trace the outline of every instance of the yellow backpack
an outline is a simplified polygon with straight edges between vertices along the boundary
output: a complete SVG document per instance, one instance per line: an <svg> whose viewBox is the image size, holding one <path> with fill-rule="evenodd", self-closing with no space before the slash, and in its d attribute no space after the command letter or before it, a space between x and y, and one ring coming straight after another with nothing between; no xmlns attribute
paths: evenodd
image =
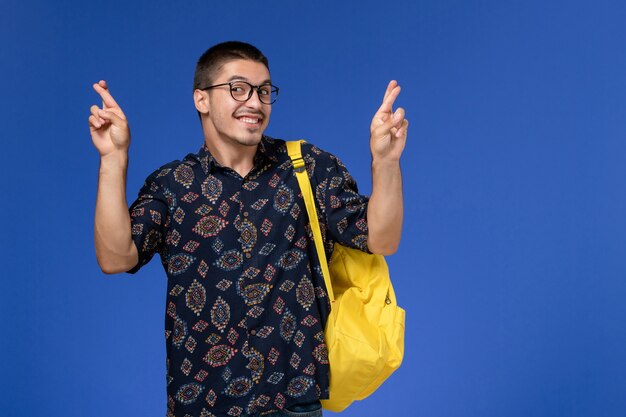
<svg viewBox="0 0 626 417"><path fill-rule="evenodd" d="M322 400L323 408L339 413L356 400L362 400L374 392L401 364L404 350L405 311L397 305L386 262L383 256L370 254L335 243L331 263L327 263L312 190L301 152L301 141L287 142L287 147L305 203L328 295L331 301L331 311L326 325L325 334L330 366L330 395L328 400Z"/></svg>

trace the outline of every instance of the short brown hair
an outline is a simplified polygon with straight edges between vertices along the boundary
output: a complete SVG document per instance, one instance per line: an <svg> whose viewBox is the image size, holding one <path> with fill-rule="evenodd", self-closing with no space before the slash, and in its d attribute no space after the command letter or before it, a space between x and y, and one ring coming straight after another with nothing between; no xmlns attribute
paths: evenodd
<svg viewBox="0 0 626 417"><path fill-rule="evenodd" d="M206 87L214 82L214 78L223 65L232 60L239 59L245 59L255 61L264 64L269 69L269 65L268 60L259 49L252 45L244 42L236 41L227 41L213 46L206 51L199 59L197 63L194 78L193 89L200 89Z"/></svg>

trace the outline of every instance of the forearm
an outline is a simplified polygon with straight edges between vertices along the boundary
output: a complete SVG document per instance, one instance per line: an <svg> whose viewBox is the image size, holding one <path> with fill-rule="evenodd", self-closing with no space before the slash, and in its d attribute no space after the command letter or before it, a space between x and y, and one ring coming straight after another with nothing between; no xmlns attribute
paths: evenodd
<svg viewBox="0 0 626 417"><path fill-rule="evenodd" d="M367 216L368 226L368 247L371 252L383 255L391 255L397 251L401 237L403 216L403 200L401 171L399 161L372 161L372 194L368 206Z"/></svg>
<svg viewBox="0 0 626 417"><path fill-rule="evenodd" d="M126 197L126 175L128 160L126 152L109 155L101 158L95 217L94 235L97 260L104 273L115 273L127 271L136 265L138 260L137 250L132 239L131 222Z"/></svg>

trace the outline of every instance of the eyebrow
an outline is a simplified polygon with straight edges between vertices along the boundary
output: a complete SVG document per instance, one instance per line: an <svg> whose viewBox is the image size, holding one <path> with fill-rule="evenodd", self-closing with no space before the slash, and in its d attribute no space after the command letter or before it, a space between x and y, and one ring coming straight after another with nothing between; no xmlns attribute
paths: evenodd
<svg viewBox="0 0 626 417"><path fill-rule="evenodd" d="M238 75L234 75L230 77L227 82L238 81L244 81L250 83L250 80L243 76ZM271 83L271 79L267 79L263 81L258 85L262 85L266 84Z"/></svg>

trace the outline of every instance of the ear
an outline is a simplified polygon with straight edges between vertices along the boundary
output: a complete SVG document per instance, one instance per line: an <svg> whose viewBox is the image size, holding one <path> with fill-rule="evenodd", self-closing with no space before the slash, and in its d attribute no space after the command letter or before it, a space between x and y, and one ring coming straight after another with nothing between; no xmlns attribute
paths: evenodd
<svg viewBox="0 0 626 417"><path fill-rule="evenodd" d="M196 89L193 94L194 103L197 110L199 112L202 114L206 114L210 111L210 106L208 94L202 90Z"/></svg>

